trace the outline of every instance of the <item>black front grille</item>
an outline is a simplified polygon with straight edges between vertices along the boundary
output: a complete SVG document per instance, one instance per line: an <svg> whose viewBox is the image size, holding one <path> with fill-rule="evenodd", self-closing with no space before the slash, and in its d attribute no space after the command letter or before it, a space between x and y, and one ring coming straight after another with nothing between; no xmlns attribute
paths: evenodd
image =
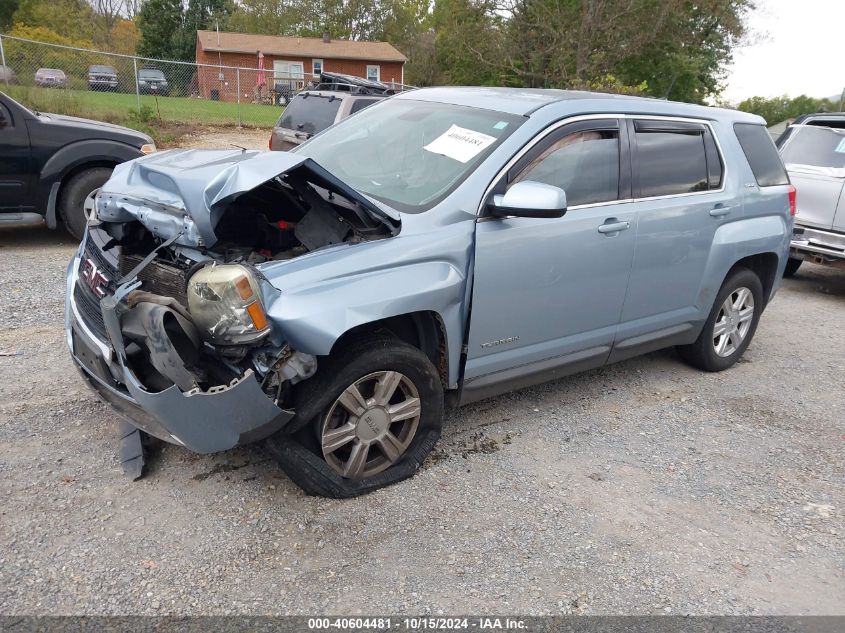
<svg viewBox="0 0 845 633"><path fill-rule="evenodd" d="M85 280L83 273L86 269L86 261L90 260L93 265L108 281L99 287L104 291L110 294L116 289L116 283L119 277L119 273L113 262L94 242L93 238L90 234L84 248L76 285L73 291L73 298L81 317L94 334L104 341L109 341L100 308L100 298L94 290Z"/></svg>
<svg viewBox="0 0 845 633"><path fill-rule="evenodd" d="M99 304L99 300L93 297L87 292L83 290L80 281L74 289L74 300L81 318L92 332L99 338L105 341L109 340L107 334Z"/></svg>

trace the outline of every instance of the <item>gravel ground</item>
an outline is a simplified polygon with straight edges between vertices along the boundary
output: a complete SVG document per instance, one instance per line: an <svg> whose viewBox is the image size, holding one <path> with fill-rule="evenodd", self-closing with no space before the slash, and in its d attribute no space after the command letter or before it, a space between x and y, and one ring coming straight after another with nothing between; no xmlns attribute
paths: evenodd
<svg viewBox="0 0 845 633"><path fill-rule="evenodd" d="M786 283L766 313L743 361L727 373L707 374L690 369L666 351L469 406L449 415L443 440L415 479L348 502L306 497L280 472L260 445L202 457L169 445L151 457L149 475L134 484L122 476L116 457L115 416L88 391L70 363L61 326L65 266L75 247L68 237L41 229L0 232L0 614L452 613L587 614L845 614L845 513L845 397L842 390L845 348L845 274L809 265Z"/></svg>

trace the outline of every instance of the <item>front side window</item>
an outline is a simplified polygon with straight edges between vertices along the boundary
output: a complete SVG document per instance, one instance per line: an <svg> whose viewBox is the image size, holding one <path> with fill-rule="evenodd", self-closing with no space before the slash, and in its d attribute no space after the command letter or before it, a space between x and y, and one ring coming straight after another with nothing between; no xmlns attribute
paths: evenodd
<svg viewBox="0 0 845 633"><path fill-rule="evenodd" d="M703 127L697 126L686 129L663 129L646 125L635 128L636 148L635 166L638 177L639 198L682 194L709 190L709 177Z"/></svg>
<svg viewBox="0 0 845 633"><path fill-rule="evenodd" d="M292 100L285 109L277 124L280 127L313 135L324 130L333 124L341 104L341 99L331 96L326 96L303 93Z"/></svg>
<svg viewBox="0 0 845 633"><path fill-rule="evenodd" d="M295 153L311 158L348 185L403 212L417 213L431 208L448 195L508 136L524 121L524 117L496 111L457 105L391 98L383 100L342 121L295 149Z"/></svg>
<svg viewBox="0 0 845 633"><path fill-rule="evenodd" d="M568 207L618 200L620 164L619 137L616 130L591 131L571 132L539 152L512 181L511 184L526 180L557 186L566 192Z"/></svg>

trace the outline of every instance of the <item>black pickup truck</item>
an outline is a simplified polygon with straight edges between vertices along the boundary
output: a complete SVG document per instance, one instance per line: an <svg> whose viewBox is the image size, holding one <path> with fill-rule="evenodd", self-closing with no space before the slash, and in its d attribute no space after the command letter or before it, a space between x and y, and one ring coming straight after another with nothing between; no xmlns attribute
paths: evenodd
<svg viewBox="0 0 845 633"><path fill-rule="evenodd" d="M56 228L60 221L73 236L81 238L97 191L108 179L114 166L156 150L152 139L145 134L120 126L86 119L34 112L0 92L0 225L36 225L46 220L48 227Z"/></svg>

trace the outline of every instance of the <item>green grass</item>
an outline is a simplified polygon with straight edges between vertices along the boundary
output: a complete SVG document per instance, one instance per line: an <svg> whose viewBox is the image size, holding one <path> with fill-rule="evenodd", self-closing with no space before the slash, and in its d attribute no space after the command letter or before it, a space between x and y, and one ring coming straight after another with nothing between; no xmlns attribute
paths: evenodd
<svg viewBox="0 0 845 633"><path fill-rule="evenodd" d="M27 106L41 111L95 119L138 127L131 124L138 121L138 104L136 94L93 92L82 90L69 90L16 86L1 88L13 98ZM167 97L148 95L141 95L140 99L143 111L145 105L153 111L152 119L146 116L142 122L154 128L156 124L237 125L238 106L234 103L183 97ZM252 127L271 128L284 108L277 106L242 103L240 107L241 125Z"/></svg>

